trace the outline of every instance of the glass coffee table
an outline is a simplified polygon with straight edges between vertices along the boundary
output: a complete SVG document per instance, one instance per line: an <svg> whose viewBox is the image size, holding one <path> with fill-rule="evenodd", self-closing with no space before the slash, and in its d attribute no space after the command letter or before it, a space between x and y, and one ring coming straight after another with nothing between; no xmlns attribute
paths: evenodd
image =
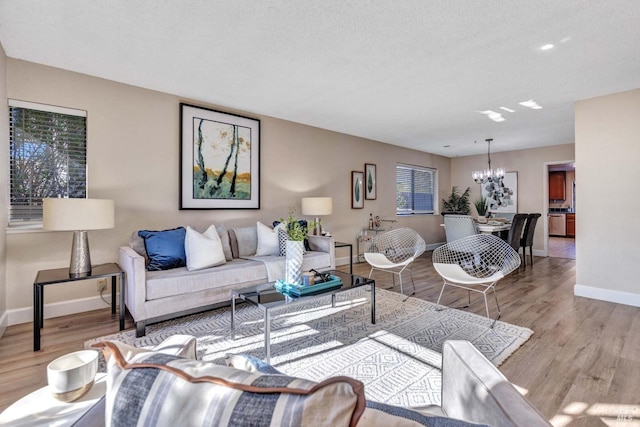
<svg viewBox="0 0 640 427"><path fill-rule="evenodd" d="M339 278L342 282L342 286L299 297L289 296L279 292L274 287L274 282L257 285L241 289L231 291L231 333L232 339L235 339L235 321L236 299L242 300L261 308L263 312L264 322L264 339L266 362L270 364L270 335L272 310L305 302L322 297L331 296L332 307L335 307L336 295L343 292L366 285L370 286L370 297L371 319L372 324L375 324L375 280L331 269L330 274Z"/></svg>

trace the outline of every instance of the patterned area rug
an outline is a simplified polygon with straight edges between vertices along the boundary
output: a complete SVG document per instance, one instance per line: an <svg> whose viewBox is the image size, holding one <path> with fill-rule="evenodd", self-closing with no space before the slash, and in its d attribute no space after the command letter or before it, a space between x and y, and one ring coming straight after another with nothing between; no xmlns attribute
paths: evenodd
<svg viewBox="0 0 640 427"><path fill-rule="evenodd" d="M356 378L364 383L367 399L403 406L416 406L440 403L441 375L441 352L444 341L454 339L468 340L497 366L522 345L534 333L529 329L499 322L491 329L491 321L484 317L413 298L404 301L400 294L384 290L376 290L376 324L371 324L369 292L361 288L338 295L336 307L332 308L328 296L273 312L271 335L271 364L286 374L319 381L330 376L344 375ZM197 337L199 358L221 364L226 353L246 353L264 359L264 336L262 330L262 310L249 304L239 304L236 313L236 340L230 339L230 308L223 308L148 326L146 337L135 338L135 331L129 331L85 342L85 348L94 342L115 339L139 347L152 347L173 334L189 334Z"/></svg>

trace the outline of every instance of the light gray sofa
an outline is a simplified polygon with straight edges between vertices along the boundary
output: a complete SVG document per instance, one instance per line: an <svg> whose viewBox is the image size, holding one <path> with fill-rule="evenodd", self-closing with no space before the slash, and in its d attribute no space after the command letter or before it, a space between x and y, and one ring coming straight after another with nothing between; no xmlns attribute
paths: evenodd
<svg viewBox="0 0 640 427"><path fill-rule="evenodd" d="M125 273L125 304L135 323L137 337L145 336L145 325L180 316L205 310L215 306L230 303L231 290L278 280L278 272L283 271L285 261L285 257L271 256L255 257L258 244L257 226L229 228L217 227L227 259L226 264L189 272L185 266L159 271L147 271L143 240L136 241L137 232L134 233L129 246L121 246L119 252L119 265ZM304 254L303 270L307 271L313 268L319 271L335 269L335 245L333 237L317 236L309 235L308 240L310 250Z"/></svg>
<svg viewBox="0 0 640 427"><path fill-rule="evenodd" d="M263 409L257 407L247 410L248 402L253 401L251 396L243 395L243 406L238 406L238 397L233 397L233 384L248 375L283 375L257 358L241 355L226 355L230 371L207 362L197 361L163 361L153 354L137 353L143 358L135 360L136 349L131 349L126 359L131 361L167 364L173 367L170 375L162 376L159 369L144 363L138 366L145 369L141 376L148 376L148 381L143 381L139 376L127 382L138 387L131 391L122 378L132 374L110 362L108 370L112 387L107 394L77 425L103 425L107 413L107 425L114 425L114 414L126 413L127 423L147 422L172 425L171 418L179 419L183 425L337 425L333 416L339 414L337 409L350 397L346 394L327 393L304 404L302 411L307 411L311 405L320 408L315 419L305 418L306 423L296 423L296 411L285 411L295 399L281 399L278 413L271 408L277 395L256 400L253 404L265 405ZM538 427L551 425L481 353L467 341L448 341L444 343L443 353L441 406L408 409L364 400L365 389L359 388L360 403L355 405L351 424L362 427L383 426L408 426L469 427L471 423L498 427L507 426ZM171 354L183 354L178 344L193 345L193 341L183 335L173 342ZM294 383L300 385L297 379L285 380L276 383L282 388ZM346 384L353 381L346 377L335 377L345 384L342 390L351 390ZM254 384L264 387L271 381L263 377ZM223 384L211 379L213 375L229 379ZM124 397L132 393L136 396L135 402ZM180 393L170 394L174 386ZM183 376L183 371L191 372L191 376ZM239 418L232 418L237 409ZM127 346L117 344L123 351Z"/></svg>

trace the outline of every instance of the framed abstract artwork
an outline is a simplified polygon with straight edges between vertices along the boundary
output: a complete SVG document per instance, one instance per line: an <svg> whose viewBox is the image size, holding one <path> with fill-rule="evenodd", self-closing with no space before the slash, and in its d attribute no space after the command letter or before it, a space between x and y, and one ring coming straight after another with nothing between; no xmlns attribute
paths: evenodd
<svg viewBox="0 0 640 427"><path fill-rule="evenodd" d="M364 186L363 182L364 178L364 173L360 171L351 171L351 193L352 197L351 206L354 209L362 209L364 206Z"/></svg>
<svg viewBox="0 0 640 427"><path fill-rule="evenodd" d="M370 200L376 200L376 165L367 163L365 166L365 172L364 170L365 178L364 184L365 186L365 199Z"/></svg>
<svg viewBox="0 0 640 427"><path fill-rule="evenodd" d="M180 108L180 131L181 139L180 162L180 209L260 209L260 120L181 103Z"/></svg>
<svg viewBox="0 0 640 427"><path fill-rule="evenodd" d="M506 172L501 184L490 182L481 185L482 189L482 195L487 198L488 206L488 212L495 213L517 213L518 180L518 176L517 172Z"/></svg>

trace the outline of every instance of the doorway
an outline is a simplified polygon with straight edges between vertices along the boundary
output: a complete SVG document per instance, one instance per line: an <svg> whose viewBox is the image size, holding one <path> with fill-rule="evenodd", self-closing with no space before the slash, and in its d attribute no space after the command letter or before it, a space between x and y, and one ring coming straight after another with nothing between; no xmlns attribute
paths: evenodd
<svg viewBox="0 0 640 427"><path fill-rule="evenodd" d="M553 162L545 165L545 205L547 209L547 215L545 235L546 239L547 256L554 257L576 259L575 219L577 215L576 190L576 167L574 161ZM560 220L562 227L557 227Z"/></svg>

